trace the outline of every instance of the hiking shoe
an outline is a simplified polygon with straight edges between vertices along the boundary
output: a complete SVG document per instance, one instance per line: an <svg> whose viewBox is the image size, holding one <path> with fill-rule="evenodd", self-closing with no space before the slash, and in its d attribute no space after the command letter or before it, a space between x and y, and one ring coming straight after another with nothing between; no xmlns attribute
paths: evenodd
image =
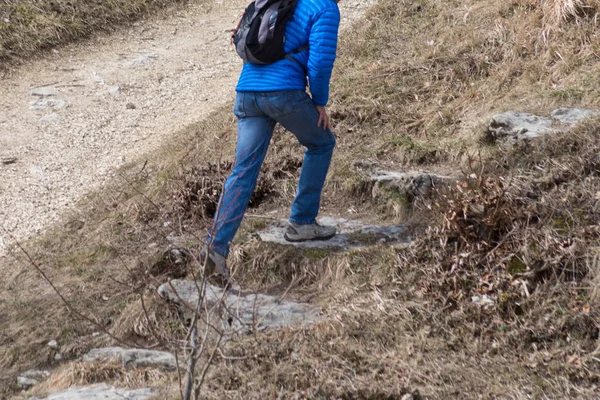
<svg viewBox="0 0 600 400"><path fill-rule="evenodd" d="M324 226L317 223L300 225L289 222L287 226L284 235L285 239L290 242L297 242L317 240L327 240L333 237L336 233L336 228L332 226Z"/></svg>
<svg viewBox="0 0 600 400"><path fill-rule="evenodd" d="M231 285L231 279L228 267L227 266L225 257L213 251L208 251L204 248L200 255L200 263L201 267L204 267L204 278L210 283L225 289L229 288Z"/></svg>

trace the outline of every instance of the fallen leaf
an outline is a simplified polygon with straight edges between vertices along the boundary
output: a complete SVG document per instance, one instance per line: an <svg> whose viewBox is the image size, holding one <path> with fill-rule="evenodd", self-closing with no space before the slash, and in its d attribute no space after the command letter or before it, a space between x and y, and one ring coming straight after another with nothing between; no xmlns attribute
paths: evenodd
<svg viewBox="0 0 600 400"><path fill-rule="evenodd" d="M584 313L589 313L591 309L591 306L588 304L587 304L582 307L584 308L582 308Z"/></svg>

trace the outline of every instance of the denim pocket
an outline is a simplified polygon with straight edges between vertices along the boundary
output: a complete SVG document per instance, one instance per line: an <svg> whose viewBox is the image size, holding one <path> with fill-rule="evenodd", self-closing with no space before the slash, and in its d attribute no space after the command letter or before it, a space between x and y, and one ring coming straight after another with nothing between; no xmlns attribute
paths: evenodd
<svg viewBox="0 0 600 400"><path fill-rule="evenodd" d="M241 118L246 117L246 114L244 106L245 97L245 93L243 92L238 92L236 95L236 99L234 105L234 114L237 118Z"/></svg>
<svg viewBox="0 0 600 400"><path fill-rule="evenodd" d="M292 91L283 91L279 92L275 92L267 94L264 98L266 107L268 111L269 116L275 119L285 117L289 115L293 112Z"/></svg>
<svg viewBox="0 0 600 400"><path fill-rule="evenodd" d="M292 104L293 107L301 106L302 105L311 104L313 103L311 97L304 91L296 90L294 91L290 91L290 97Z"/></svg>

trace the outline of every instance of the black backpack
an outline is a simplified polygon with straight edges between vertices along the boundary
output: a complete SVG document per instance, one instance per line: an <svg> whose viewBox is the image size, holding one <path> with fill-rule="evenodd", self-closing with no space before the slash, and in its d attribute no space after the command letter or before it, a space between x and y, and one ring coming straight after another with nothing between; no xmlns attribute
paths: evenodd
<svg viewBox="0 0 600 400"><path fill-rule="evenodd" d="M238 55L246 62L261 65L270 64L285 58L291 59L301 65L299 61L290 56L307 49L308 45L302 47L289 53L284 51L285 37L285 25L292 17L298 0L255 0L247 8L232 36L232 43L236 48Z"/></svg>

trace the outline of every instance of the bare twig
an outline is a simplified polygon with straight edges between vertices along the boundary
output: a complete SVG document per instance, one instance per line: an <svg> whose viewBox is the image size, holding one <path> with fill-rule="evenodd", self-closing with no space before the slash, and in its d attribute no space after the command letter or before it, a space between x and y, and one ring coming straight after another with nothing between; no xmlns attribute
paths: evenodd
<svg viewBox="0 0 600 400"><path fill-rule="evenodd" d="M136 342L130 343L114 335L102 324L87 316L75 308L62 294L47 275L18 241L9 233L5 231L5 234L9 235L15 242L15 244L18 248L26 257L29 263L43 278L47 282L63 303L71 312L81 319L93 325L114 340L119 343L129 347L144 348ZM9 250L10 254L17 259L13 252Z"/></svg>

